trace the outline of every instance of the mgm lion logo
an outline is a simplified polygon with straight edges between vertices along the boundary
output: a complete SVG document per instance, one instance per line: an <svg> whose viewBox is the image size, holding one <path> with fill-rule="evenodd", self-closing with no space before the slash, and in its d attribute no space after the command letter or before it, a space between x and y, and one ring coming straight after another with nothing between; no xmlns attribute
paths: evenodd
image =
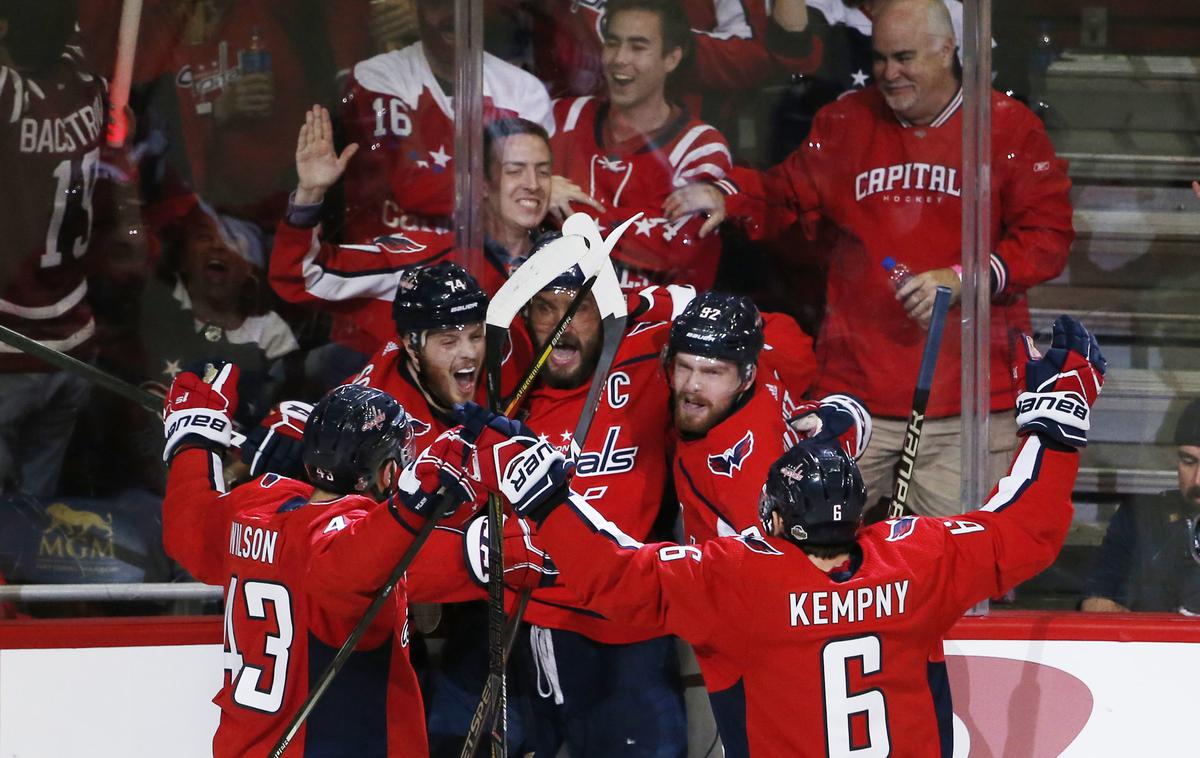
<svg viewBox="0 0 1200 758"><path fill-rule="evenodd" d="M58 502L47 506L46 513L51 520L45 530L45 534L57 529L69 538L77 538L85 536L89 530L94 530L110 541L113 537L112 514L108 512L106 520L94 512L73 509L64 503Z"/></svg>

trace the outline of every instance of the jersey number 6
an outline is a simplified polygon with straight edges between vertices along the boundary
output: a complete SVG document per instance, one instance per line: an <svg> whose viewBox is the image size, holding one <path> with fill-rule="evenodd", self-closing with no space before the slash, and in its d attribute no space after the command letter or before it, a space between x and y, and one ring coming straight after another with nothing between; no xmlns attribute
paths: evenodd
<svg viewBox="0 0 1200 758"><path fill-rule="evenodd" d="M289 652L293 639L293 625L290 595L286 587L276 583L248 580L242 585L242 598L238 596L238 577L232 575L226 597L224 622L225 632L224 669L229 670L233 687L232 700L240 706L266 713L277 713L281 708L285 689ZM244 604L246 614L251 622L268 619L266 604L271 604L277 628L277 634L266 633L261 655L271 658L270 690L264 691L258 688L266 668L247 664L238 649L235 637L235 608L240 603Z"/></svg>
<svg viewBox="0 0 1200 758"><path fill-rule="evenodd" d="M822 653L822 664L827 755L831 758L882 758L891 752L885 697L878 688L851 694L849 683L849 662L857 658L861 663L862 678L866 678L882 669L880 638L872 635L832 641L825 646ZM857 721L861 725L865 719L865 743L856 746L851 726Z"/></svg>

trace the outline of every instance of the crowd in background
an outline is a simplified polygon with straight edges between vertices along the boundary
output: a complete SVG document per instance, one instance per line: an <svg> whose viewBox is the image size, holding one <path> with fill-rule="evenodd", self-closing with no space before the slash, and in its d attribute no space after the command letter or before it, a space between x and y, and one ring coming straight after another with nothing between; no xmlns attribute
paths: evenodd
<svg viewBox="0 0 1200 758"><path fill-rule="evenodd" d="M109 119L107 87L116 67L121 2L45 2L35 11L20 3L1 4L0 112L4 113L5 252L0 261L0 322L154 393L194 360L219 354L242 367L240 424L253 429L279 399L312 399L359 371L395 331L390 303L403 270L448 259L466 263L489 294L572 211L588 211L607 230L641 212L614 255L625 287L683 284L749 294L763 311L785 313L815 340L818 375L797 397L855 389L876 417L876 448L862 463L874 494L888 496L934 285L947 284L958 294L961 181L959 76L963 5L947 0L920 31L947 40L940 50L910 56L911 20L891 25L893 57L872 52L872 25L886 5L882 0L683 0L655 3L579 0L492 0L486 1L484 250L454 249L454 17L452 4L433 0L147 0L143 7L128 108ZM155 504L164 484L157 418L69 373L54 371L14 349L0 346L0 471L7 507L4 550L8 581L144 581L179 578L168 561L156 559ZM1073 235L1065 171L1029 108L1025 36L1012 18L997 19L995 31L993 314L991 481L1006 464L1013 445L1007 333L1028 323L1024 291L1061 271ZM958 336L954 329L936 387L917 511L944 514L958 511ZM336 147L336 170L305 162L296 145L301 126L326 123ZM119 148L108 144L113 131L127 131Z"/></svg>

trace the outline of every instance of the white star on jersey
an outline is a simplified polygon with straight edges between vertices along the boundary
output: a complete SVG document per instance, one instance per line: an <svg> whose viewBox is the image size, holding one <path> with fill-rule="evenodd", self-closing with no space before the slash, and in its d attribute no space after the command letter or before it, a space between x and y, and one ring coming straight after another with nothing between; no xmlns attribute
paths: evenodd
<svg viewBox="0 0 1200 758"><path fill-rule="evenodd" d="M851 76L853 82L852 86L859 87L865 87L870 76L860 69L854 72Z"/></svg>
<svg viewBox="0 0 1200 758"><path fill-rule="evenodd" d="M569 431L565 431L561 433L561 442L571 442L573 434Z"/></svg>
<svg viewBox="0 0 1200 758"><path fill-rule="evenodd" d="M432 160L440 167L445 168L450 161L452 156L444 151L444 145L440 145L436 152L430 150L429 154Z"/></svg>
<svg viewBox="0 0 1200 758"><path fill-rule="evenodd" d="M661 220L657 218L642 218L635 222L636 232L637 235L650 236L650 235L654 228Z"/></svg>
<svg viewBox="0 0 1200 758"><path fill-rule="evenodd" d="M162 373L173 379L175 378L177 374L181 372L180 361L178 360L167 360L165 363L165 367Z"/></svg>

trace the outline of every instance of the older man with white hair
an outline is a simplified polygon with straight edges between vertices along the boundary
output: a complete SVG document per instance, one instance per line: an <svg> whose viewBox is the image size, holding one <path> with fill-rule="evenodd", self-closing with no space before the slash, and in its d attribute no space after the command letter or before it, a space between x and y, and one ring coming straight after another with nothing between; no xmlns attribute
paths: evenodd
<svg viewBox="0 0 1200 758"><path fill-rule="evenodd" d="M962 92L955 55L957 45L949 13L941 0L889 0L874 7L873 85L848 94L818 112L807 142L764 176L759 220L763 237L781 233L800 220L828 270L826 312L817 342L818 365L825 367L814 390L815 396L851 391L876 414L874 444L859 463L871 498L890 497L936 287L945 284L953 291L951 324L960 319L962 192L962 152ZM998 479L1011 455L1013 435L1010 332L1030 330L1025 290L1060 273L1074 235L1065 164L1057 159L1040 121L1020 102L992 92L991 218L981 220L991 232L991 427L987 478ZM959 512L961 357L959 329L947 329L928 407L920 457L909 494L910 507L924 515L947 515Z"/></svg>

